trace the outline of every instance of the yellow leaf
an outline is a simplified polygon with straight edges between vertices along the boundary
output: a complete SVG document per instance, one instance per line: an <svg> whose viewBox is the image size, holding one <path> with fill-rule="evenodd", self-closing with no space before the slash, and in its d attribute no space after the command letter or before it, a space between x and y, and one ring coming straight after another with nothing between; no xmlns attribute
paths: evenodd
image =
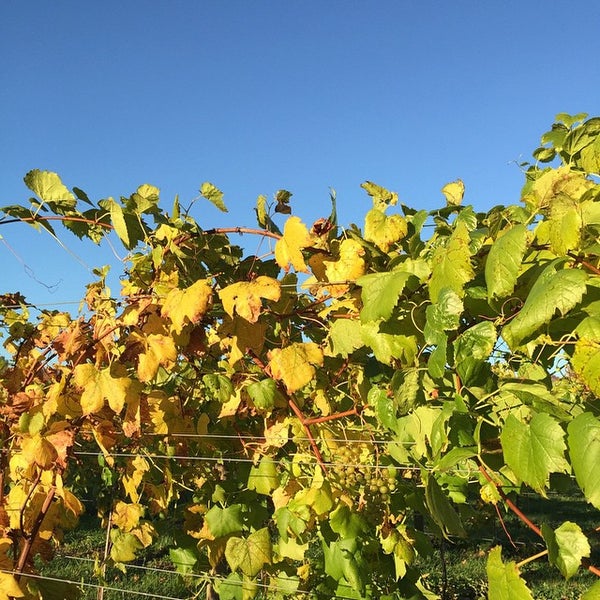
<svg viewBox="0 0 600 600"><path fill-rule="evenodd" d="M197 323L206 312L209 306L212 294L212 288L207 280L198 280L191 286L184 290L178 289L174 289L169 292L164 302L161 313L163 317L170 317L172 324L172 331L179 334L186 323Z"/></svg>
<svg viewBox="0 0 600 600"><path fill-rule="evenodd" d="M144 508L141 504L135 503L127 503L119 501L114 508L112 516L112 523L117 527L123 531L128 532L137 526L144 513Z"/></svg>
<svg viewBox="0 0 600 600"><path fill-rule="evenodd" d="M222 348L230 348L229 359L229 364L233 365L239 360L248 354L248 350L252 350L255 354L259 354L263 348L267 326L261 322L251 323L244 318L236 317L232 319L225 319L222 326L219 331L223 337L221 341Z"/></svg>
<svg viewBox="0 0 600 600"><path fill-rule="evenodd" d="M283 381L288 391L292 393L300 389L313 379L315 372L315 367L312 365L320 366L323 362L323 353L320 347L312 341L307 343L294 343L282 349L274 349L270 351L269 356L270 360L269 365L273 377Z"/></svg>
<svg viewBox="0 0 600 600"><path fill-rule="evenodd" d="M120 413L126 401L132 401L139 395L140 387L138 383L125 376L125 367L118 365L100 370L91 364L82 364L74 368L74 380L77 386L83 388L80 402L84 416L100 411L104 406L104 401L107 400L110 407L115 413Z"/></svg>
<svg viewBox="0 0 600 600"><path fill-rule="evenodd" d="M150 467L146 459L140 456L136 456L133 460L128 463L125 475L122 480L123 487L126 492L134 503L138 503L139 497L138 488L143 478L145 472L149 471Z"/></svg>
<svg viewBox="0 0 600 600"><path fill-rule="evenodd" d="M462 180L458 179L454 181L447 184L442 188L442 192L446 198L447 204L449 206L459 206L463 199L465 190L465 186Z"/></svg>
<svg viewBox="0 0 600 600"><path fill-rule="evenodd" d="M25 596L15 579L14 576L8 573L0 572L0 600L10 600L13 598L21 598Z"/></svg>
<svg viewBox="0 0 600 600"><path fill-rule="evenodd" d="M256 323L262 310L262 298L275 301L279 300L281 293L280 282L275 279L265 276L260 276L250 282L238 282L225 287L219 291L219 296L223 304L223 308L228 315L233 318L235 313L251 323Z"/></svg>
<svg viewBox="0 0 600 600"><path fill-rule="evenodd" d="M365 251L362 245L356 241L351 239L346 239L341 242L339 250L339 259L336 261L325 261L325 270L328 281L335 282L355 281L360 277L365 274L365 262L363 258ZM332 285L327 288L332 297L339 297L348 291L349 285Z"/></svg>
<svg viewBox="0 0 600 600"><path fill-rule="evenodd" d="M364 238L376 244L381 251L387 252L392 244L402 239L407 233L408 229L406 220L400 214L395 214L388 217L383 211L373 208L367 214L365 218L365 225Z"/></svg>
<svg viewBox="0 0 600 600"><path fill-rule="evenodd" d="M138 364L137 371L140 381L145 382L151 381L155 376L160 365L167 367L174 362L177 356L177 352L174 341L172 337L159 334L151 334L144 338L146 347L146 351L140 354Z"/></svg>
<svg viewBox="0 0 600 600"><path fill-rule="evenodd" d="M301 249L311 245L311 237L308 230L299 217L293 216L286 221L284 228L283 237L275 244L275 258L278 265L287 272L291 266L298 272L308 272L302 253Z"/></svg>
<svg viewBox="0 0 600 600"><path fill-rule="evenodd" d="M58 456L56 449L51 443L38 434L22 439L22 455L25 460L31 464L36 464L44 469L52 467Z"/></svg>

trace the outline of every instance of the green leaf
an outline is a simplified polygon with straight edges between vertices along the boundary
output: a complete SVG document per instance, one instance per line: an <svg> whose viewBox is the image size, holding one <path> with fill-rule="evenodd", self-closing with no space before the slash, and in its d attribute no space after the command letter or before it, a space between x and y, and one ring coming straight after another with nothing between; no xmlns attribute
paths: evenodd
<svg viewBox="0 0 600 600"><path fill-rule="evenodd" d="M445 536L454 536L465 537L466 533L461 522L459 515L453 507L450 501L436 480L434 476L430 475L427 478L425 494L426 501L432 518L439 527Z"/></svg>
<svg viewBox="0 0 600 600"><path fill-rule="evenodd" d="M566 196L560 196L553 199L550 205L549 232L549 239L551 248L554 253L558 255L565 255L570 251L578 249L581 241L581 231L583 223L580 205L579 201Z"/></svg>
<svg viewBox="0 0 600 600"><path fill-rule="evenodd" d="M126 248L131 249L130 238L122 207L112 198L108 198L108 199L100 201L100 205L104 208L109 211L112 224L118 236Z"/></svg>
<svg viewBox="0 0 600 600"><path fill-rule="evenodd" d="M502 336L511 349L515 349L525 341L553 318L557 311L562 315L566 314L580 302L586 290L587 274L580 269L564 269L556 272L556 264L554 263L546 268L533 286L522 308L512 320L502 329Z"/></svg>
<svg viewBox="0 0 600 600"><path fill-rule="evenodd" d="M434 466L434 470L441 472L448 471L458 464L477 455L477 447L454 447L444 455L442 459Z"/></svg>
<svg viewBox="0 0 600 600"><path fill-rule="evenodd" d="M242 504L235 504L225 508L214 506L205 514L205 519L210 531L215 538L221 538L241 531L243 526L242 517Z"/></svg>
<svg viewBox="0 0 600 600"><path fill-rule="evenodd" d="M473 279L475 274L471 262L470 237L466 225L461 221L457 225L447 242L436 249L432 261L432 273L429 285L429 292L432 303L437 303L442 288L450 288L461 298L464 294L464 285Z"/></svg>
<svg viewBox="0 0 600 600"><path fill-rule="evenodd" d="M360 515L353 513L349 507L345 503L340 503L334 511L329 516L329 522L332 530L343 538L357 538L363 532L368 530L368 525Z"/></svg>
<svg viewBox="0 0 600 600"><path fill-rule="evenodd" d="M330 346L329 354L334 356L339 355L346 358L356 350L365 345L362 339L362 332L361 323L356 320L346 319L336 319L330 327L328 339Z"/></svg>
<svg viewBox="0 0 600 600"><path fill-rule="evenodd" d="M270 411L274 409L277 402L284 400L282 395L277 386L276 382L271 379L266 379L249 384L245 389L254 405L261 410Z"/></svg>
<svg viewBox="0 0 600 600"><path fill-rule="evenodd" d="M548 486L550 473L570 472L569 464L564 457L566 446L564 439L564 432L558 423L546 413L534 414L529 423L523 423L511 414L507 417L504 427L500 436L506 464L512 469L518 479L528 485L541 494L545 496L545 491Z"/></svg>
<svg viewBox="0 0 600 600"><path fill-rule="evenodd" d="M409 365L414 362L417 351L416 339L412 336L396 335L381 332L377 323L369 322L362 325L361 332L363 343L372 349L376 359L383 364L391 364L393 358L402 359L403 364Z"/></svg>
<svg viewBox="0 0 600 600"><path fill-rule="evenodd" d="M208 200L222 212L229 212L223 201L224 193L211 183L205 181L200 188L200 194Z"/></svg>
<svg viewBox="0 0 600 600"><path fill-rule="evenodd" d="M497 340L497 336L495 327L491 321L481 321L463 332L454 343L455 365L467 359L487 360L492 352Z"/></svg>
<svg viewBox="0 0 600 600"><path fill-rule="evenodd" d="M486 568L488 579L488 600L533 600L533 597L527 587L526 583L520 576L518 568L514 562L503 563L501 556L501 547L497 546L491 550L488 559Z"/></svg>
<svg viewBox="0 0 600 600"><path fill-rule="evenodd" d="M568 521L565 522L555 530L544 523L541 528L542 534L548 548L550 562L558 568L565 579L569 579L576 574L581 564L582 558L590 556L591 550L587 537L583 533L581 529L577 524Z"/></svg>
<svg viewBox="0 0 600 600"><path fill-rule="evenodd" d="M568 438L569 452L576 479L587 500L600 510L600 470L598 466L600 462L600 421L590 412L578 415L568 426Z"/></svg>
<svg viewBox="0 0 600 600"><path fill-rule="evenodd" d="M258 466L252 466L248 479L248 488L255 491L259 494L268 495L280 485L279 477L277 469L277 465L269 456L264 456L260 461Z"/></svg>
<svg viewBox="0 0 600 600"><path fill-rule="evenodd" d="M198 552L196 547L183 548L179 547L177 548L169 548L169 557L175 567L176 571L181 574L185 574L192 573L198 560Z"/></svg>
<svg viewBox="0 0 600 600"><path fill-rule="evenodd" d="M371 197L373 200L373 207L384 212L387 207L396 205L398 201L398 194L390 191L370 181L367 181L360 185Z"/></svg>
<svg viewBox="0 0 600 600"><path fill-rule="evenodd" d="M388 396L387 391L373 386L369 391L367 400L369 405L374 408L378 421L385 427L395 432L398 422L397 424L396 412L393 399Z"/></svg>
<svg viewBox="0 0 600 600"><path fill-rule="evenodd" d="M407 282L411 275L411 273L404 271L393 271L370 274L360 277L356 283L362 287L361 295L363 306L360 316L362 322L385 320L389 319Z"/></svg>
<svg viewBox="0 0 600 600"><path fill-rule="evenodd" d="M485 265L485 278L489 298L504 298L510 295L514 290L521 267L522 261L527 247L528 233L525 225L521 224L514 226L497 239L491 247Z"/></svg>
<svg viewBox="0 0 600 600"><path fill-rule="evenodd" d="M24 177L24 181L28 188L36 194L42 201L47 203L52 209L60 214L64 214L69 211L75 210L77 201L73 194L62 182L57 173L35 169L28 172Z"/></svg>
<svg viewBox="0 0 600 600"><path fill-rule="evenodd" d="M458 329L460 316L463 311L463 302L455 291L450 288L443 288L439 291L437 302L428 306L426 310L426 324L424 334L427 343L434 343L440 332Z"/></svg>
<svg viewBox="0 0 600 600"><path fill-rule="evenodd" d="M203 376L202 380L208 391L211 395L221 403L224 404L230 400L233 393L233 385L230 379L224 375L212 373L209 373Z"/></svg>
<svg viewBox="0 0 600 600"><path fill-rule="evenodd" d="M112 529L110 533L112 544L110 554L112 560L118 563L125 563L135 560L137 551L143 548L142 544L136 536L131 533L126 533L116 529Z"/></svg>
<svg viewBox="0 0 600 600"><path fill-rule="evenodd" d="M596 581L580 598L580 600L600 600L600 581Z"/></svg>
<svg viewBox="0 0 600 600"><path fill-rule="evenodd" d="M225 550L225 557L233 572L239 568L243 574L249 577L255 577L265 565L271 564L272 558L272 549L269 532L268 528L262 528L251 534L246 538L233 537L228 540Z"/></svg>

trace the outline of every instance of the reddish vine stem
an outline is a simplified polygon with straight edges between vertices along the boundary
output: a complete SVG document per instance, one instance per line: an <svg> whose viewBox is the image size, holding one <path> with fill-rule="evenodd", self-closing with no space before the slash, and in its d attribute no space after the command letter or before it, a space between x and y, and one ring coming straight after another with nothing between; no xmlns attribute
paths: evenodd
<svg viewBox="0 0 600 600"><path fill-rule="evenodd" d="M15 577L18 582L22 574L34 542L44 519L47 514L56 493L56 487L52 486L47 492L46 497L33 525L32 530L26 538L20 554L18 562L15 568L16 575Z"/></svg>
<svg viewBox="0 0 600 600"><path fill-rule="evenodd" d="M283 237L279 234L275 233L268 230L244 227L226 227L222 228L215 228L208 230L203 231L206 234L213 235L233 233L242 234L248 234L259 235L265 237L269 237L278 240Z"/></svg>
<svg viewBox="0 0 600 600"><path fill-rule="evenodd" d="M493 479L483 464L480 464L479 469L486 479L489 482L494 485L503 501L518 518L540 537L543 537L540 528L527 517L508 497L500 487Z"/></svg>
<svg viewBox="0 0 600 600"><path fill-rule="evenodd" d="M597 275L600 275L600 269L591 264L570 252L569 251L568 256L574 259L576 263L580 264L592 272Z"/></svg>
<svg viewBox="0 0 600 600"><path fill-rule="evenodd" d="M42 217L39 216L35 217L21 217L10 219L0 220L0 225L22 222L30 223L28 222L49 221L68 221L85 223L91 225L95 225L103 227L107 229L113 230L114 228L112 224L82 217L68 216L46 216Z"/></svg>
<svg viewBox="0 0 600 600"><path fill-rule="evenodd" d="M480 464L479 469L489 483L493 484L504 502L516 516L541 538L544 539L540 528L531 521L507 496L496 482L492 478L483 464ZM586 569L596 576L600 577L600 568L590 564L588 560L584 558L581 563Z"/></svg>

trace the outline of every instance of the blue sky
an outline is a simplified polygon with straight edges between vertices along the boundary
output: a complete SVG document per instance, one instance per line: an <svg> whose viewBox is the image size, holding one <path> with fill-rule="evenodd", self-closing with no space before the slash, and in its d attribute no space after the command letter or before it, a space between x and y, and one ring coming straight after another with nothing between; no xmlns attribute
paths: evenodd
<svg viewBox="0 0 600 600"><path fill-rule="evenodd" d="M57 171L68 187L79 186L95 199L128 195L144 182L159 186L166 208L178 192L183 204L196 197L201 183L209 180L222 189L230 212L223 216L208 203L198 205L195 214L202 226L253 225L256 196L285 188L293 192L293 210L308 223L329 213L329 187L337 189L340 223L361 222L371 200L359 187L367 178L398 192L402 201L417 208L433 208L443 203L440 187L460 176L467 186L465 201L484 211L496 204L517 202L523 179L516 162L527 160L558 112L600 114L600 4L592 1L364 1L108 1L94 3L30 1L1 3L0 12L0 205L25 202L29 196L21 177L32 168ZM0 291L22 291L32 303L77 302L91 277L88 267L118 262L110 248L84 245L66 234L60 236L66 248L22 225L1 226L0 257L4 265Z"/></svg>

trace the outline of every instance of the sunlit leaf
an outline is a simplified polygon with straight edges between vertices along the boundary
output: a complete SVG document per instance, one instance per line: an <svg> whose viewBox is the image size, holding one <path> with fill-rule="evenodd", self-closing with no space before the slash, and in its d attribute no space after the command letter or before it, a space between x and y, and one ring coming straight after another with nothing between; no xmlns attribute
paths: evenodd
<svg viewBox="0 0 600 600"><path fill-rule="evenodd" d="M228 540L225 552L226 559L232 571L240 569L243 574L250 577L257 575L264 566L270 564L272 560L272 549L269 530L266 528L262 528L251 534L246 538L233 537Z"/></svg>
<svg viewBox="0 0 600 600"><path fill-rule="evenodd" d="M223 201L224 193L211 183L205 181L200 188L200 194L208 200L222 212L229 212Z"/></svg>
<svg viewBox="0 0 600 600"><path fill-rule="evenodd" d="M501 556L501 547L497 546L490 551L486 568L489 586L488 591L488 600L533 600L533 597L525 582L521 577L518 568L514 562L503 563Z"/></svg>
<svg viewBox="0 0 600 600"><path fill-rule="evenodd" d="M570 472L570 467L564 456L566 445L564 441L564 432L558 423L546 413L540 413L534 415L529 423L523 423L511 414L507 418L501 434L502 446L506 463L519 479L544 496L548 485L550 473Z"/></svg>
<svg viewBox="0 0 600 600"><path fill-rule="evenodd" d="M568 442L570 456L576 479L587 500L600 510L600 473L598 466L600 462L600 421L592 414L588 412L579 415L568 424Z"/></svg>
<svg viewBox="0 0 600 600"><path fill-rule="evenodd" d="M287 272L291 266L298 272L309 272L301 250L311 245L311 237L308 230L299 217L294 216L287 219L285 224L282 238L278 240L275 246L275 258L278 265Z"/></svg>
<svg viewBox="0 0 600 600"><path fill-rule="evenodd" d="M206 312L209 306L212 294L212 288L210 284L207 280L198 280L188 288L184 289L174 289L169 292L163 304L161 311L162 316L170 318L173 325L173 332L180 333L185 325L189 323L196 324Z"/></svg>
<svg viewBox="0 0 600 600"><path fill-rule="evenodd" d="M408 227L405 218L398 214L388 216L381 210L374 208L367 213L365 218L364 239L373 243L384 252L388 252L391 246L405 237L408 231Z"/></svg>
<svg viewBox="0 0 600 600"><path fill-rule="evenodd" d="M519 224L509 229L500 237L491 246L485 266L485 276L489 299L503 298L511 294L515 287L527 245L528 233L525 225Z"/></svg>
<svg viewBox="0 0 600 600"><path fill-rule="evenodd" d="M462 202L464 195L465 190L465 186L462 180L458 179L454 181L447 184L442 188L442 192L446 198L447 204L450 206L459 206Z"/></svg>
<svg viewBox="0 0 600 600"><path fill-rule="evenodd" d="M294 392L300 389L310 382L313 378L315 373L315 366L320 366L323 362L323 353L320 347L311 341L306 343L294 343L282 349L275 348L269 352L269 367L274 378L282 380L289 392Z"/></svg>
<svg viewBox="0 0 600 600"><path fill-rule="evenodd" d="M558 567L564 578L569 579L575 575L579 569L582 559L590 556L591 550L587 537L583 533L581 529L577 524L567 521L554 530L546 524L542 524L541 530L548 549L550 562Z"/></svg>
<svg viewBox="0 0 600 600"><path fill-rule="evenodd" d="M225 287L219 291L219 296L223 304L223 308L228 315L232 317L237 314L251 323L256 323L263 310L263 299L275 301L278 301L281 295L281 285L279 281L270 277L264 276L260 276L249 282L238 282Z"/></svg>

